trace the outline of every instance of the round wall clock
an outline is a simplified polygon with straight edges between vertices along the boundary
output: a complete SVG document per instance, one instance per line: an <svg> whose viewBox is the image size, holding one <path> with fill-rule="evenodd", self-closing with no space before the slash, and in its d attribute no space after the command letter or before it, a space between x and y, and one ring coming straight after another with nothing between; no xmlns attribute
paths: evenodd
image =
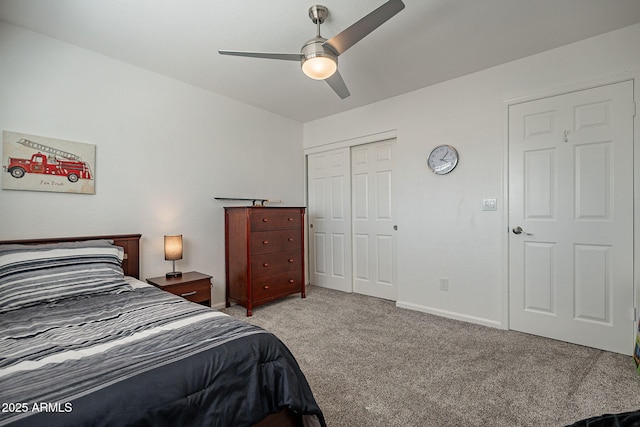
<svg viewBox="0 0 640 427"><path fill-rule="evenodd" d="M435 174L443 175L452 171L456 166L458 162L458 152L453 146L447 145L440 145L433 149L428 157L427 162L428 165Z"/></svg>

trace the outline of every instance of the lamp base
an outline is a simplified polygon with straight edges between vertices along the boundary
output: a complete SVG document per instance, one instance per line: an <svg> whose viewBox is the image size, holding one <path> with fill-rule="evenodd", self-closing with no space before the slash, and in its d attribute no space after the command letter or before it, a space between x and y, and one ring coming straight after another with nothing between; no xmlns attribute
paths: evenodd
<svg viewBox="0 0 640 427"><path fill-rule="evenodd" d="M166 273L166 278L175 278L180 277L182 276L182 272L178 271L172 271L174 272L170 272Z"/></svg>

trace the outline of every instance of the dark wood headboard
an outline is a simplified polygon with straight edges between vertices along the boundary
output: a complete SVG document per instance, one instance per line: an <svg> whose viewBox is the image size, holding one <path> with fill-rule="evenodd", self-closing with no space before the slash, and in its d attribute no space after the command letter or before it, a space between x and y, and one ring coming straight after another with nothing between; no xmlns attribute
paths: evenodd
<svg viewBox="0 0 640 427"><path fill-rule="evenodd" d="M91 240L100 239L113 240L115 245L123 247L125 252L124 259L122 265L125 275L134 277L139 279L140 271L139 265L140 249L140 242L141 234L127 234L125 235L110 235L92 236L72 237L52 238L13 240L8 240L0 241L0 244L36 244L66 242Z"/></svg>

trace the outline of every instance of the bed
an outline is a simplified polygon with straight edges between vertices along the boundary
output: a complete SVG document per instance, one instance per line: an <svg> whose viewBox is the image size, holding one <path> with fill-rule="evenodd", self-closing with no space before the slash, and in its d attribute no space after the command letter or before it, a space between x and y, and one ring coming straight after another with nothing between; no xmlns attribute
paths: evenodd
<svg viewBox="0 0 640 427"><path fill-rule="evenodd" d="M0 413L0 425L33 426L81 425L118 426L326 426L323 415L297 362L285 345L272 334L207 307L193 303L139 281L139 234L107 236L9 241L0 241Z"/></svg>

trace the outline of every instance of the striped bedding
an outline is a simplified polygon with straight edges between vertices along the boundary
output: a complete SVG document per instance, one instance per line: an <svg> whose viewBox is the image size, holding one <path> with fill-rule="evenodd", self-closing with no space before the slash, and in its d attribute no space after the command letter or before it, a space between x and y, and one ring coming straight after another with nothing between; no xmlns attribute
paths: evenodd
<svg viewBox="0 0 640 427"><path fill-rule="evenodd" d="M49 426L59 425L150 426L173 425L248 426L285 407L303 415L311 425L325 425L307 382L290 352L276 337L259 328L234 319L222 313L148 286L130 287L127 292L83 295L46 302L0 313L0 425Z"/></svg>
<svg viewBox="0 0 640 427"><path fill-rule="evenodd" d="M85 242L78 247L70 245L60 246L41 245L35 248L18 245L0 245L0 313L36 304L85 295L126 292L132 289L124 279L121 264L124 254L123 248L99 241L89 244Z"/></svg>

